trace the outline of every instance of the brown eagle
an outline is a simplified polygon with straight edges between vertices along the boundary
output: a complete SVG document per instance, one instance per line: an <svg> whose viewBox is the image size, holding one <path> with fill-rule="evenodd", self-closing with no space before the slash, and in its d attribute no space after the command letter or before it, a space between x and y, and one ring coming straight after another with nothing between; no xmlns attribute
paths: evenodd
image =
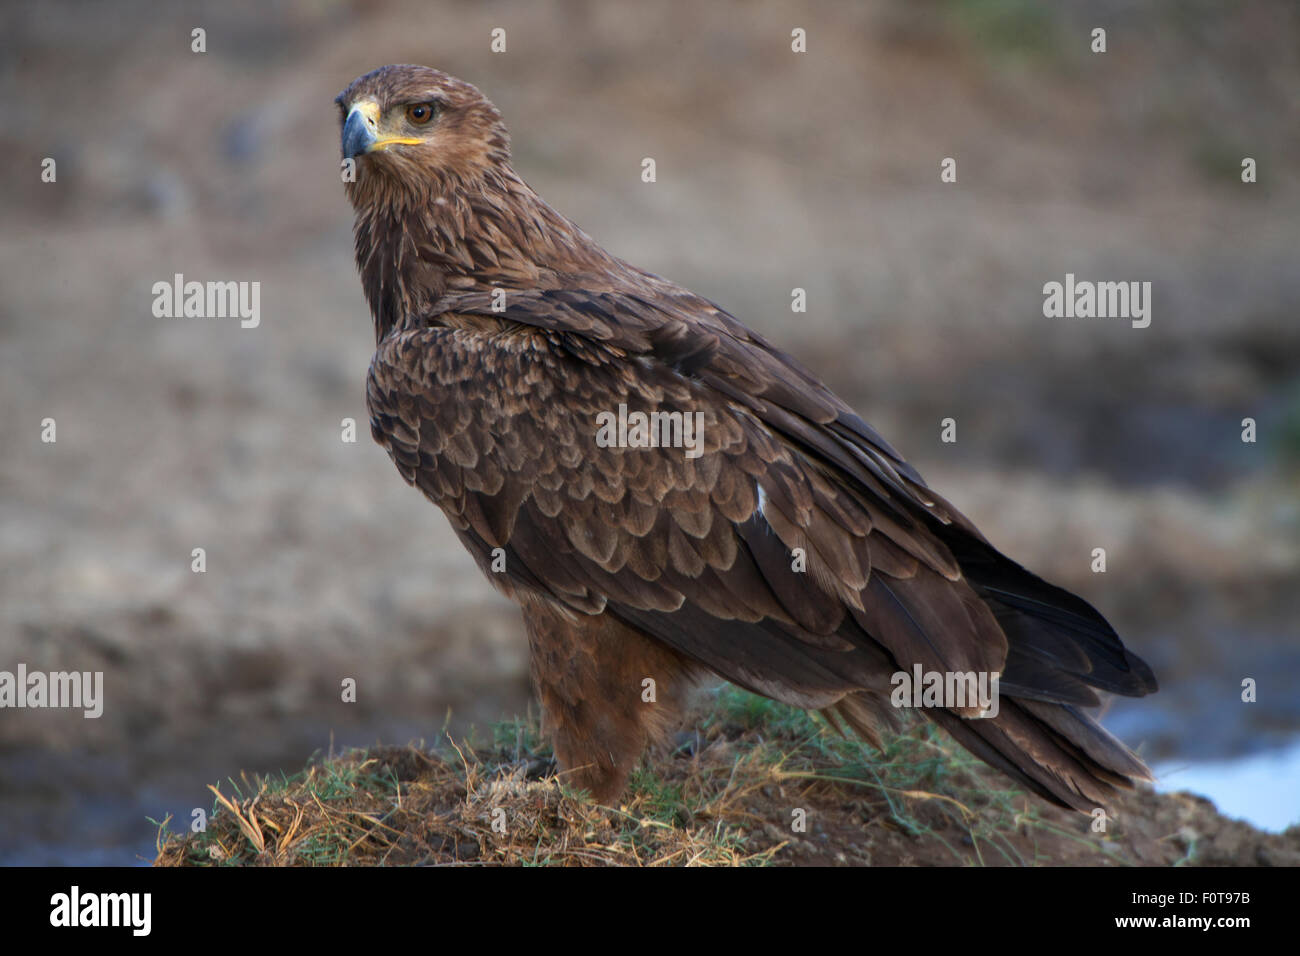
<svg viewBox="0 0 1300 956"><path fill-rule="evenodd" d="M871 427L799 364L716 304L611 255L539 197L510 167L509 136L498 111L474 86L428 67L393 64L357 78L338 98L347 195L355 209L355 255L378 341L366 385L372 432L405 478L439 506L491 582L522 606L535 684L558 764L570 782L604 803L617 798L646 746L674 730L688 689L710 674L793 706L820 710L841 731L847 726L878 746L878 730L898 715L890 700L897 674L1001 675L997 714L988 718L974 702L922 710L979 758L1053 803L1086 811L1150 771L1081 709L1099 704L1098 690L1139 697L1157 689L1153 674L1088 602L1033 575L999 552Z"/></svg>

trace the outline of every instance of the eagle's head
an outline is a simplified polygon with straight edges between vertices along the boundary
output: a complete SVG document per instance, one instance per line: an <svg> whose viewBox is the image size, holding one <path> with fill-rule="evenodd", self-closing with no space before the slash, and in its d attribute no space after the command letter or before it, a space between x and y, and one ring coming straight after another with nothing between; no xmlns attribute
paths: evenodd
<svg viewBox="0 0 1300 956"><path fill-rule="evenodd" d="M417 65L387 65L355 79L336 99L340 112L343 158L356 161L356 183L348 186L360 186L366 179L379 180L386 186L427 184L437 180L466 180L483 171L503 167L509 160L509 137L499 112L474 86L440 71ZM361 198L352 187L348 190L354 203Z"/></svg>
<svg viewBox="0 0 1300 956"><path fill-rule="evenodd" d="M510 167L508 134L499 112L473 85L423 65L390 65L357 78L339 96L342 154L356 166L344 170L345 191L356 213L354 228L356 260L379 337L405 322L424 319L447 290L518 288L534 289L580 273L603 275L614 260L573 224L547 205Z"/></svg>

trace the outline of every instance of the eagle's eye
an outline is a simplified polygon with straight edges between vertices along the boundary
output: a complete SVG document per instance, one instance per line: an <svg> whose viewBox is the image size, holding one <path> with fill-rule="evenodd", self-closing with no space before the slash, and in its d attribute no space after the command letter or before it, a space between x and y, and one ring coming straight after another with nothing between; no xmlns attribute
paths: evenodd
<svg viewBox="0 0 1300 956"><path fill-rule="evenodd" d="M406 106L406 117L413 125L427 125L433 117L435 111L433 105L428 103L421 103Z"/></svg>

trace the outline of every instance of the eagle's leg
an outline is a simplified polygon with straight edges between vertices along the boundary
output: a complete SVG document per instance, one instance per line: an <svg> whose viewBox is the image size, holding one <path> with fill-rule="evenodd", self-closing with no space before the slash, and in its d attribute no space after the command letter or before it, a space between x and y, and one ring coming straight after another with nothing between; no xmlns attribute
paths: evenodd
<svg viewBox="0 0 1300 956"><path fill-rule="evenodd" d="M524 619L530 644L532 677L542 706L543 732L550 735L562 782L587 792L599 803L612 803L621 795L630 773L649 744L663 742L679 724L686 696L699 675L697 668L673 650L646 637L609 615L566 614L545 603L529 601L524 605Z"/></svg>

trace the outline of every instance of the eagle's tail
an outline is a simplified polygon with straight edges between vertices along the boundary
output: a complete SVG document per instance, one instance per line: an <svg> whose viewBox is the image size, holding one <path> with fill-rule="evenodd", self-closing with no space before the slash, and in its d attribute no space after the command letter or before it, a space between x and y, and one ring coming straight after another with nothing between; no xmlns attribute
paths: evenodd
<svg viewBox="0 0 1300 956"><path fill-rule="evenodd" d="M1118 788L1131 788L1134 780L1152 780L1151 772L1137 756L1096 722L1088 711L1101 703L1098 691L1140 697L1158 689L1152 670L1141 658L1127 650L1105 618L1083 599L1032 574L981 540L947 528L942 534L960 565L967 583L992 612L1007 640L1007 654L999 685L996 717L967 718L949 709L925 708L922 713L949 732L967 750L1052 803L1087 812L1105 804ZM887 716L865 695L852 695L836 708L839 716L868 740L878 739L876 730Z"/></svg>
<svg viewBox="0 0 1300 956"><path fill-rule="evenodd" d="M947 710L926 711L926 715L946 729L963 747L1039 795L1055 804L1084 812L1108 805L1118 788L1131 789L1134 780L1153 780L1150 770L1131 751L1085 713L1069 705L1003 697L997 717L965 719Z"/></svg>
<svg viewBox="0 0 1300 956"><path fill-rule="evenodd" d="M1057 805L1085 812L1107 806L1118 789L1131 789L1134 780L1153 780L1145 763L1083 711L1072 705L1002 697L996 717L964 718L949 710L938 708L922 709L923 714L948 732L962 747L1032 792ZM845 725L879 750L881 725L896 724L896 715L888 705L869 694L855 693L822 711L836 729L844 732Z"/></svg>

